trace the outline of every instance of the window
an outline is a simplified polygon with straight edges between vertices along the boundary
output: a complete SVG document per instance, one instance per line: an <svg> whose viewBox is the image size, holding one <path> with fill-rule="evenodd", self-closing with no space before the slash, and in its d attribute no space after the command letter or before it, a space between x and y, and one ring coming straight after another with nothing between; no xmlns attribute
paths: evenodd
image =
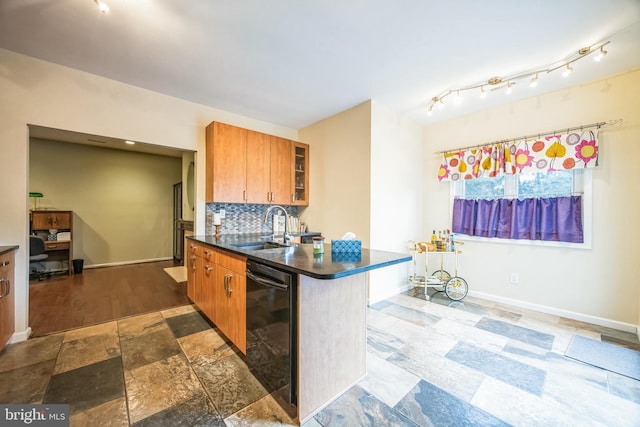
<svg viewBox="0 0 640 427"><path fill-rule="evenodd" d="M566 170L546 173L534 173L502 176L495 178L480 178L471 180L457 181L463 186L458 196L467 199L525 198L544 197L560 197L573 195L582 193L580 185L574 185L574 179L577 183L581 180L582 170Z"/></svg>
<svg viewBox="0 0 640 427"><path fill-rule="evenodd" d="M487 200L496 201L500 200L504 204L507 199L521 204L524 199L563 198L574 196L581 196L582 202L577 215L582 217L582 227L583 243L574 243L539 240L535 238L519 237L504 238L493 235L487 228L460 234L462 230L468 230L469 226L461 227L454 216L454 223L452 227L457 233L460 239L504 242L522 244L587 248L591 248L591 169L574 169L541 173L535 173L512 175L505 175L494 178L483 178L455 181L451 181L451 214L459 215L454 209L454 202L456 198L485 204ZM482 212L473 212L475 216L482 217Z"/></svg>

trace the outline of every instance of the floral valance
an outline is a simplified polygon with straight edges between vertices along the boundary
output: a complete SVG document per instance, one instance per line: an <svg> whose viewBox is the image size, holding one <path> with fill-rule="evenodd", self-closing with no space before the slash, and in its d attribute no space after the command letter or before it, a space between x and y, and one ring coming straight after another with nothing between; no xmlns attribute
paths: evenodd
<svg viewBox="0 0 640 427"><path fill-rule="evenodd" d="M495 143L469 149L443 153L443 160L438 172L438 181L456 181L462 179L470 179L500 176L506 174L511 174L558 171L579 168L588 168L597 166L598 156L598 142L597 131L587 131L545 136L537 138Z"/></svg>

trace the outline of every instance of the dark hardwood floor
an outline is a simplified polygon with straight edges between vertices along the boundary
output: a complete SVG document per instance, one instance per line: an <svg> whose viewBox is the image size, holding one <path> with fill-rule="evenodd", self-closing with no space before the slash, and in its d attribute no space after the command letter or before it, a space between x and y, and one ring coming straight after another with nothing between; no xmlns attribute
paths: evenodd
<svg viewBox="0 0 640 427"><path fill-rule="evenodd" d="M125 317L164 309L189 303L186 293L186 282L178 283L162 269L175 266L174 261L162 261L121 266L86 269L80 274L47 277L43 281L31 280L29 288L29 321L33 337L109 321Z"/></svg>

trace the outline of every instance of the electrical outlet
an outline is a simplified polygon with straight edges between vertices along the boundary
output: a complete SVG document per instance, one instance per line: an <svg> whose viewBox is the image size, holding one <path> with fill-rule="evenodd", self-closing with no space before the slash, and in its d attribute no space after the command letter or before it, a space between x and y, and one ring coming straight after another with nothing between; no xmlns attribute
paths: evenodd
<svg viewBox="0 0 640 427"><path fill-rule="evenodd" d="M510 278L510 283L516 285L514 284L518 284L519 279L518 274L519 273L511 273Z"/></svg>
<svg viewBox="0 0 640 427"><path fill-rule="evenodd" d="M220 209L219 214L220 212L220 218L223 219L225 218L226 214L226 213L225 209Z"/></svg>

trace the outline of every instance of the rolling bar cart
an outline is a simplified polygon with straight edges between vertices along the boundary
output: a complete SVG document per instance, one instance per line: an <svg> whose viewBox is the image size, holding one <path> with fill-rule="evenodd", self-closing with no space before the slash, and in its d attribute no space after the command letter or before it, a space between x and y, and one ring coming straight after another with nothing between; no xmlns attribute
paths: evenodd
<svg viewBox="0 0 640 427"><path fill-rule="evenodd" d="M454 250L450 251L444 251L436 250L436 246L430 243L424 242L416 243L410 240L409 245L409 251L412 252L412 259L413 271L408 280L415 285L425 287L425 298L429 299L427 292L427 288L431 287L440 292L444 292L449 299L456 301L462 300L468 294L468 285L465 279L458 275L458 255L462 253L458 248L464 244L461 242L456 242L456 246ZM432 273L431 275L427 275L429 254L440 256L440 268ZM444 269L444 259L445 255L454 255L455 267L453 276ZM424 275L417 275L417 257L424 254Z"/></svg>

